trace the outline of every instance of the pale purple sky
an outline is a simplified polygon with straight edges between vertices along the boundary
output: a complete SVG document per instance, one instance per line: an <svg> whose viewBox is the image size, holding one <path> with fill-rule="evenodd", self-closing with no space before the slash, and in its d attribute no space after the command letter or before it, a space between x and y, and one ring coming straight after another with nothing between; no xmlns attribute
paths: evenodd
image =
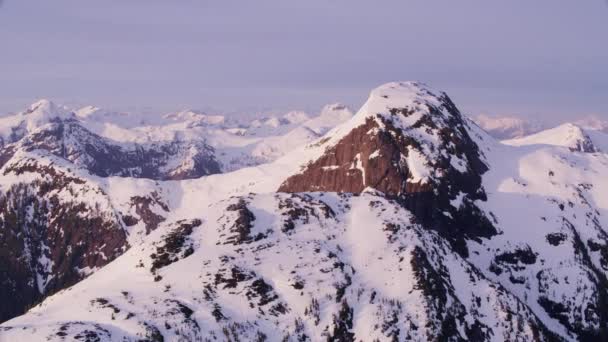
<svg viewBox="0 0 608 342"><path fill-rule="evenodd" d="M330 102L344 102L356 108L365 100L370 89L382 83L395 80L420 80L449 93L463 110L470 113L511 114L552 118L596 114L608 119L608 6L605 0L521 0L499 1L475 0L388 0L368 1L346 0L259 0L253 1L153 0L0 0L0 112L17 111L37 98L49 98L59 102L105 106L117 109L146 108L159 111L212 107L229 110L259 108L292 109L313 109Z"/></svg>

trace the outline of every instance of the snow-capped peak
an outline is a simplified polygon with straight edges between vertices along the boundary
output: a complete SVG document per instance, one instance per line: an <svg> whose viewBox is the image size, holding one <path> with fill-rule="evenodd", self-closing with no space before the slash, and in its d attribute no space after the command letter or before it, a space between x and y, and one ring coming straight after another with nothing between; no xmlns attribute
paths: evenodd
<svg viewBox="0 0 608 342"><path fill-rule="evenodd" d="M302 111L291 111L284 115L283 118L292 124L299 124L304 122L310 119L309 115L306 113Z"/></svg>
<svg viewBox="0 0 608 342"><path fill-rule="evenodd" d="M330 104L323 107L319 115L311 119L304 123L305 126L320 135L324 134L330 129L351 119L354 113L346 106L342 104L336 103L334 104Z"/></svg>
<svg viewBox="0 0 608 342"><path fill-rule="evenodd" d="M328 120L334 119L335 120L339 120L343 122L351 118L353 114L352 110L347 106L343 104L339 103L335 103L333 104L329 104L323 107L321 111L319 116Z"/></svg>
<svg viewBox="0 0 608 342"><path fill-rule="evenodd" d="M70 110L63 106L59 106L52 101L47 99L42 99L37 101L30 105L28 109L22 115L37 116L52 116L50 117L63 116L68 115L72 113Z"/></svg>
<svg viewBox="0 0 608 342"><path fill-rule="evenodd" d="M84 118L89 117L101 111L102 110L98 107L89 105L81 108L75 111L76 116Z"/></svg>
<svg viewBox="0 0 608 342"><path fill-rule="evenodd" d="M411 81L405 82L390 82L382 85L372 90L368 100L364 108L371 112L377 106L385 105L392 107L402 107L410 105L416 100L429 94L432 93L428 87L422 83Z"/></svg>
<svg viewBox="0 0 608 342"><path fill-rule="evenodd" d="M32 112L40 110L43 111L52 111L56 110L57 106L55 103L50 100L46 99L39 99L39 100L33 103L29 106L29 112Z"/></svg>
<svg viewBox="0 0 608 342"><path fill-rule="evenodd" d="M387 125L406 132L420 143L434 143L438 141L437 129L443 128L456 129L447 122L454 119L461 124L462 120L460 114L446 94L433 89L422 83L413 81L405 82L391 82L380 86L371 91L369 98L352 119L340 126L330 134L330 143L336 142L355 128L366 124L369 120L373 120L381 129L385 129ZM435 122L434 132L430 133L426 126L430 121Z"/></svg>
<svg viewBox="0 0 608 342"><path fill-rule="evenodd" d="M401 199L420 221L445 217L445 232L461 253L467 254L462 238L470 233L459 230L463 223L458 221L459 211L450 202L463 195L470 204L476 200L484 200L484 191L481 185L481 175L488 170L478 146L468 134L466 121L446 94L432 89L423 84L415 82L392 82L377 88L371 92L369 99L352 119L327 134L310 148L319 153L310 160L305 160L300 171L285 180L279 188L280 192L313 192L320 191L361 193L370 187L388 196ZM494 229L481 214L475 220L481 224L475 230L470 232L471 236L488 236L494 234Z"/></svg>
<svg viewBox="0 0 608 342"><path fill-rule="evenodd" d="M41 99L32 104L25 112L21 113L21 116L26 120L26 130L31 131L47 123L56 119L66 119L75 117L74 113L65 107L57 105L52 101L45 99Z"/></svg>
<svg viewBox="0 0 608 342"><path fill-rule="evenodd" d="M286 120L281 118L274 117L272 117L264 121L264 125L274 128L276 128L282 125L285 125L290 123Z"/></svg>
<svg viewBox="0 0 608 342"><path fill-rule="evenodd" d="M477 124L492 136L500 140L509 139L520 138L540 131L546 127L542 123L514 116L492 116L485 114L480 114L472 117L473 121Z"/></svg>
<svg viewBox="0 0 608 342"><path fill-rule="evenodd" d="M409 128L425 115L432 114L432 116L444 113L440 111L433 113L429 112L431 108L438 108L442 106L442 98L447 96L444 93L434 90L422 83L413 81L406 82L391 82L380 86L371 91L370 95L367 101L358 112L351 121L352 125L358 126L365 123L370 117L383 126L383 121L391 121L400 128ZM408 111L400 116L395 116L394 110L403 110Z"/></svg>
<svg viewBox="0 0 608 342"><path fill-rule="evenodd" d="M585 152L596 152L597 149L592 140L584 129L579 126L572 123L566 123L556 127L534 134L521 138L502 141L506 144L517 146L541 144L566 147L574 151Z"/></svg>

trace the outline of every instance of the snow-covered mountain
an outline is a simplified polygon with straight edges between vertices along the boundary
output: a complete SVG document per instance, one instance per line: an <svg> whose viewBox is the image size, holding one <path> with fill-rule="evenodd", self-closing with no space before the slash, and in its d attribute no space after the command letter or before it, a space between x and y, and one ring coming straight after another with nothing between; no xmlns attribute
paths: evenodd
<svg viewBox="0 0 608 342"><path fill-rule="evenodd" d="M236 124L220 116L188 111L148 120L130 118L120 125L122 114L87 108L74 113L47 106L62 115L46 115L29 121L27 111L3 122L3 165L0 171L0 318L0 340L179 341L557 341L608 340L608 176L608 155L604 151L606 134L569 125L502 144L461 113L447 95L417 82L394 82L373 90L367 102L354 116L342 105L329 105L316 118L300 112ZM95 167L99 155L125 155L130 162L150 165L150 157L135 161L128 153L178 142L208 146L206 156L217 163L217 171L177 177L159 176L172 169L164 160L194 161L195 157L167 151L165 159L154 159L155 174L118 172L101 172Z"/></svg>
<svg viewBox="0 0 608 342"><path fill-rule="evenodd" d="M504 143L509 145L520 146L538 144L543 144L566 147L574 151L585 152L597 152L599 149L590 136L587 131L576 125L570 123L566 123L556 127L534 134L520 138L502 141ZM602 138L603 134L601 134L595 140L599 140L600 144L603 144Z"/></svg>
<svg viewBox="0 0 608 342"><path fill-rule="evenodd" d="M551 124L536 120L513 116L493 116L481 114L472 117L473 121L488 133L495 138L501 140L519 139L551 128ZM559 125L574 125L586 130L594 132L599 131L604 133L608 133L608 122L596 116L590 116L574 120L571 122L564 122Z"/></svg>
<svg viewBox="0 0 608 342"><path fill-rule="evenodd" d="M540 122L531 120L527 120L520 117L512 116L492 116L484 114L479 114L472 117L476 124L485 130L489 134L499 140L519 138L538 132L546 128L546 125Z"/></svg>
<svg viewBox="0 0 608 342"><path fill-rule="evenodd" d="M270 162L292 150L317 138L331 128L349 119L353 115L345 106L331 105L324 108L319 115L311 117L303 112L290 112L281 117L272 117L250 122L243 120L230 120L221 115L212 115L190 110L158 116L106 111L90 105L74 111L46 100L42 100L35 103L26 111L0 119L0 161L9 160L13 151L43 149L88 169L91 173L101 176L119 176L158 179L190 179Z"/></svg>

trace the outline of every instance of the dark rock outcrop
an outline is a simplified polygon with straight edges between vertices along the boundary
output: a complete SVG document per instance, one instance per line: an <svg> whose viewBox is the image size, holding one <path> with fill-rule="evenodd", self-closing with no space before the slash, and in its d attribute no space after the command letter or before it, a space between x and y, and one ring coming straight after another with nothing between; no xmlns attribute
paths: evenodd
<svg viewBox="0 0 608 342"><path fill-rule="evenodd" d="M21 314L44 298L81 280L92 271L105 265L124 252L128 247L126 235L114 213L75 199L60 198L56 191L60 189L70 189L71 185L84 186L84 181L62 173L52 168L39 168L38 172L51 176L26 184L20 183L12 186L4 193L0 194L0 303L0 322Z"/></svg>
<svg viewBox="0 0 608 342"><path fill-rule="evenodd" d="M169 208L155 191L150 194L145 196L133 196L131 199L131 206L134 207L136 213L144 223L147 234L156 229L161 223L165 221L165 218L154 211L152 207L158 207L165 212L169 212ZM128 225L130 223L136 224L140 221L135 222L136 218L127 218L125 223ZM124 216L122 220L125 220Z"/></svg>
<svg viewBox="0 0 608 342"><path fill-rule="evenodd" d="M389 197L398 199L423 224L438 231L452 242L461 254L467 254L465 238L475 239L494 235L496 230L486 215L473 204L474 200L487 200L481 181L481 176L487 169L480 150L467 131L467 124L456 107L445 93L437 93L418 83L392 83L375 90L366 104L354 119L361 123L332 143L327 143L333 136L320 141L321 146L326 145L322 155L305 166L303 171L286 179L279 188L279 192L339 192L360 193L368 187L380 191Z"/></svg>
<svg viewBox="0 0 608 342"><path fill-rule="evenodd" d="M156 248L156 252L150 256L152 263L151 272L154 272L177 261L187 257L194 253L194 248L190 239L190 235L192 234L194 228L201 226L201 220L196 219L192 220L184 220L176 222L176 227L171 230L172 231L163 237L163 241Z"/></svg>

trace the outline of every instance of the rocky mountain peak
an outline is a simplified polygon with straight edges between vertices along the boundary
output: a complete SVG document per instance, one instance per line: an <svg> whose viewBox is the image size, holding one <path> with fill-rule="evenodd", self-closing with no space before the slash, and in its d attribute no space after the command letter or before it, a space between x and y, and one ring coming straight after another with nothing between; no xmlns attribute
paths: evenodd
<svg viewBox="0 0 608 342"><path fill-rule="evenodd" d="M372 91L368 100L361 109L351 120L322 138L319 143L324 150L321 156L305 165L301 172L290 177L280 186L279 191L288 192L313 192L318 191L360 193L369 188L377 190L389 197L397 198L423 222L433 222L433 227L452 236L461 230L460 235L487 236L495 232L488 220L469 220L480 211L471 209L475 200L485 200L485 193L481 185L481 176L487 169L479 148L467 133L467 124L459 111L447 95L418 82L393 82L381 86ZM466 217L469 223L463 226L457 224ZM479 222L479 227L471 227L471 222Z"/></svg>
<svg viewBox="0 0 608 342"><path fill-rule="evenodd" d="M433 185L453 173L481 175L486 168L476 146L467 133L466 124L458 110L446 94L435 91L423 84L415 82L396 82L386 84L372 91L368 101L354 117L336 130L327 134L319 143L325 150L321 157L309 163L301 173L287 179L281 187L281 191L328 191L360 193L368 187L381 191L388 195L399 196L411 193L432 191Z"/></svg>
<svg viewBox="0 0 608 342"><path fill-rule="evenodd" d="M580 126L571 123L567 123L559 127L566 132L566 138L571 146L569 146L572 150L582 152L597 152L597 149L594 145L592 140L589 136Z"/></svg>

